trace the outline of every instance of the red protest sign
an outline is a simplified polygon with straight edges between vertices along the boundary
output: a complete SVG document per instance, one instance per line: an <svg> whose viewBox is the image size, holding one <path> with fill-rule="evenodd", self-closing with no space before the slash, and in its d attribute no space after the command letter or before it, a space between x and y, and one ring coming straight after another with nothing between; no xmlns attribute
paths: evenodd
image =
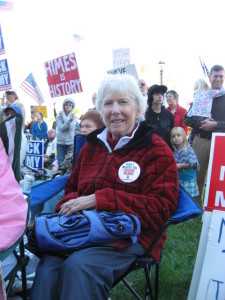
<svg viewBox="0 0 225 300"><path fill-rule="evenodd" d="M217 210L221 210L225 211L225 157L224 153L225 139L225 134L219 133L213 133L212 138L208 171L206 190L204 202L205 209L209 211Z"/></svg>
<svg viewBox="0 0 225 300"><path fill-rule="evenodd" d="M46 62L44 65L50 94L52 98L57 97L68 95L70 94L82 92L82 87L81 83L77 64L76 60L75 53L70 53L72 54L65 55Z"/></svg>

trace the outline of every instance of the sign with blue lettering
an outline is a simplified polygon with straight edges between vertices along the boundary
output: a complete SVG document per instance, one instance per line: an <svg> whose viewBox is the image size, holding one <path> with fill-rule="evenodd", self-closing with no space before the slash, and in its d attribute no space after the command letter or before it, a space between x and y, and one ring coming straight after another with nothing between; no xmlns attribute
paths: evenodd
<svg viewBox="0 0 225 300"><path fill-rule="evenodd" d="M3 39L1 28L1 23L0 25L0 55L3 54L5 54L5 51Z"/></svg>
<svg viewBox="0 0 225 300"><path fill-rule="evenodd" d="M207 300L225 300L225 211L214 210L212 213L211 223L210 223L205 254L198 289L197 295L195 299L200 300L204 299Z"/></svg>
<svg viewBox="0 0 225 300"><path fill-rule="evenodd" d="M26 155L25 162L25 166L31 167L37 169L42 169L43 167L44 157L43 159L44 150L44 146L43 141L29 140L28 143Z"/></svg>
<svg viewBox="0 0 225 300"><path fill-rule="evenodd" d="M5 60L0 60L0 91L4 91L5 90L13 88L11 87L11 83L9 71L7 59L3 59Z"/></svg>

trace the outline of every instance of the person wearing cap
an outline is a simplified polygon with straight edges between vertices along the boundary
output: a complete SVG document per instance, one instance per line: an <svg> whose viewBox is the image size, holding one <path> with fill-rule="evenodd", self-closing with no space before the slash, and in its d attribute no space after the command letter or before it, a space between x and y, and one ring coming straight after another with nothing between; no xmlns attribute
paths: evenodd
<svg viewBox="0 0 225 300"><path fill-rule="evenodd" d="M80 128L79 125L77 121L77 117L74 115L73 111L75 107L75 103L72 99L68 98L64 100L62 108L62 112L56 116L56 122L57 144L57 155L58 165L60 166L63 162L66 155L73 145L74 141L74 134L75 130L80 132Z"/></svg>
<svg viewBox="0 0 225 300"><path fill-rule="evenodd" d="M22 113L23 119L23 129L24 131L25 123L25 109L23 105L19 100L17 95L15 91L10 90L5 92L6 102L6 106L8 107L13 105L19 107Z"/></svg>
<svg viewBox="0 0 225 300"><path fill-rule="evenodd" d="M22 112L20 108L14 105L7 107L4 109L3 120L5 120L16 114L16 113L22 115Z"/></svg>
<svg viewBox="0 0 225 300"><path fill-rule="evenodd" d="M170 137L170 132L171 130L174 126L174 118L172 113L167 110L163 104L163 97L167 90L167 87L163 85L158 85L156 84L151 86L148 90L148 103L149 107L146 111L145 116L147 123L154 129L155 133L161 137L167 144L171 149L173 152L173 148L171 144Z"/></svg>
<svg viewBox="0 0 225 300"><path fill-rule="evenodd" d="M18 114L22 115L22 111L21 110L18 106L14 105L13 105L6 107L3 111L3 119L4 121L9 118L16 114ZM22 127L21 140L20 157L20 165L22 166L24 164L26 153L27 143L27 139L24 133L23 129Z"/></svg>

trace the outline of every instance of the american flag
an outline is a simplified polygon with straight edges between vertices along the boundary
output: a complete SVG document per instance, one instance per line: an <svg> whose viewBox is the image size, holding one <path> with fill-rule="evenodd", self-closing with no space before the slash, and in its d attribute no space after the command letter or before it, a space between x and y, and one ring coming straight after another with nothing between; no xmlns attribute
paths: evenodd
<svg viewBox="0 0 225 300"><path fill-rule="evenodd" d="M43 103L44 101L44 99L40 90L36 82L32 73L24 80L24 81L20 86L21 90L22 89L28 94L36 101L40 104L39 105Z"/></svg>
<svg viewBox="0 0 225 300"><path fill-rule="evenodd" d="M204 61L200 59L202 58L199 57L200 63L205 76L208 77L209 75L209 71Z"/></svg>
<svg viewBox="0 0 225 300"><path fill-rule="evenodd" d="M13 2L9 1L0 1L0 11L12 11L13 7Z"/></svg>
<svg viewBox="0 0 225 300"><path fill-rule="evenodd" d="M84 40L84 37L77 34L73 34L73 36L76 42L83 40Z"/></svg>

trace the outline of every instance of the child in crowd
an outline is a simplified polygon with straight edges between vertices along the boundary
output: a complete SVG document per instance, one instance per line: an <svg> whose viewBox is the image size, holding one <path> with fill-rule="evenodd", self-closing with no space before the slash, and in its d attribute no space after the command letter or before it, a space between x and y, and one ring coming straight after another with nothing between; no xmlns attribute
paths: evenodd
<svg viewBox="0 0 225 300"><path fill-rule="evenodd" d="M174 156L176 160L177 165L179 182L182 187L193 197L198 196L199 192L196 179L196 171L200 169L199 163L196 155L192 147L188 145L188 141L184 129L181 127L174 127L171 131L171 142L175 150L174 152Z"/></svg>
<svg viewBox="0 0 225 300"><path fill-rule="evenodd" d="M225 94L225 90L223 88L219 89L210 89L209 85L207 83L204 79L199 79L195 82L194 87L194 97L192 106L188 112L187 115L188 117L197 116L207 118L211 118L211 113L213 98L221 96Z"/></svg>

